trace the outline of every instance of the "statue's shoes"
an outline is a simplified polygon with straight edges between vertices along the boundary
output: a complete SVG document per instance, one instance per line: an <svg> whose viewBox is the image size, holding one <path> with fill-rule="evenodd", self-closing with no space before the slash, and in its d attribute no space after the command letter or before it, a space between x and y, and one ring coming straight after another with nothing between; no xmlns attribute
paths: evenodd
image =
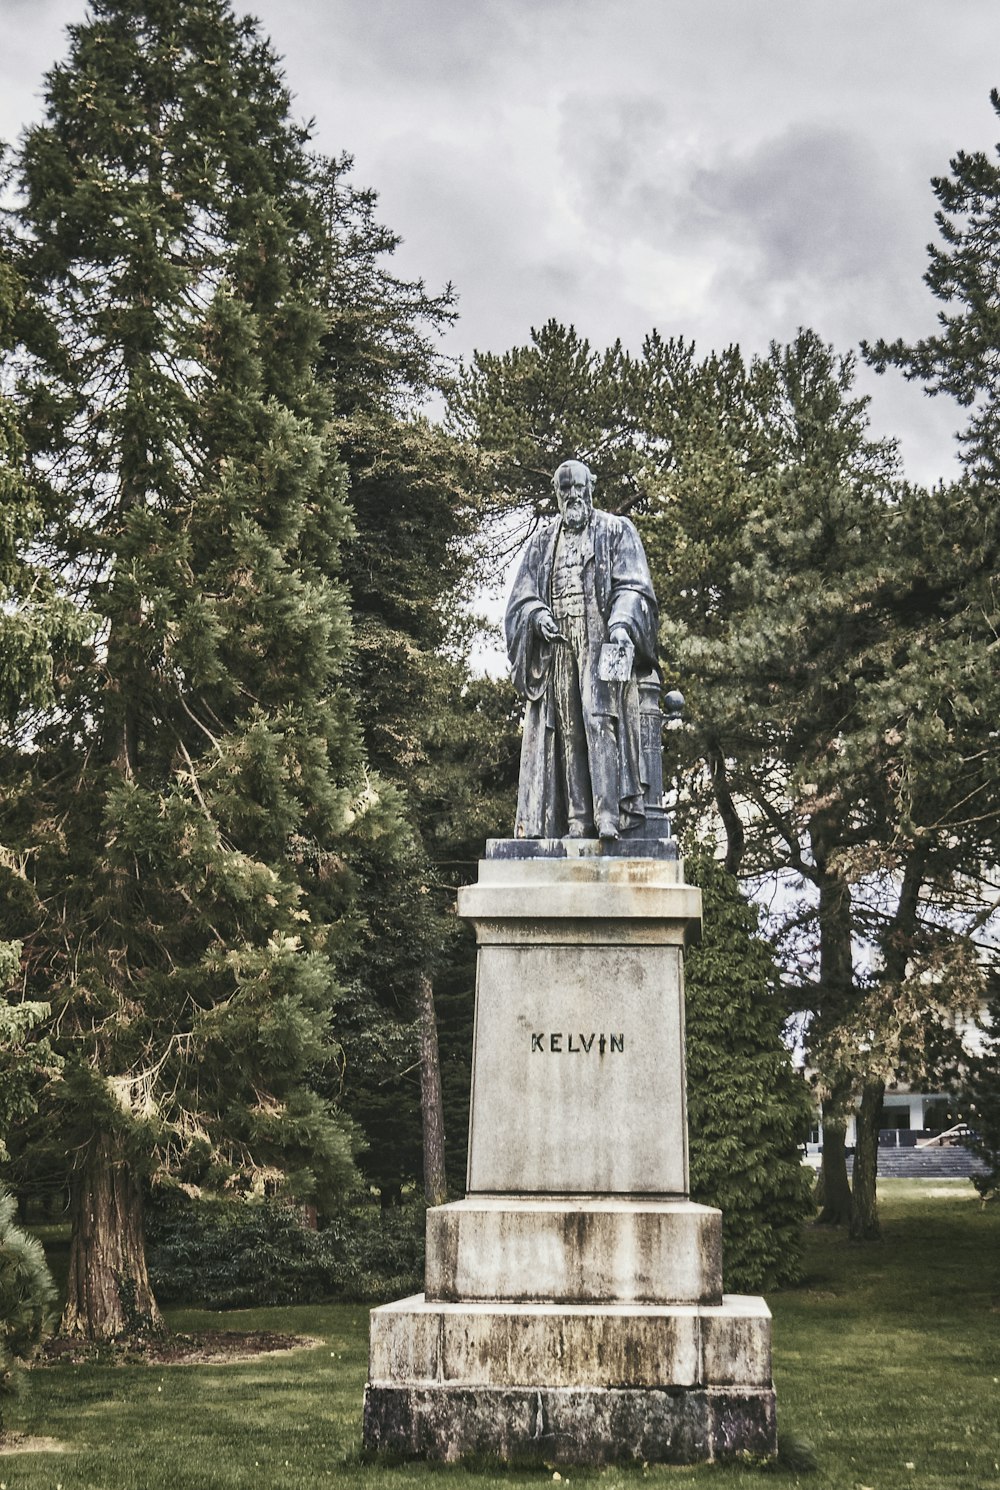
<svg viewBox="0 0 1000 1490"><path fill-rule="evenodd" d="M598 836L603 840L618 840L620 836L619 830L617 824L612 820L602 819L598 825Z"/></svg>

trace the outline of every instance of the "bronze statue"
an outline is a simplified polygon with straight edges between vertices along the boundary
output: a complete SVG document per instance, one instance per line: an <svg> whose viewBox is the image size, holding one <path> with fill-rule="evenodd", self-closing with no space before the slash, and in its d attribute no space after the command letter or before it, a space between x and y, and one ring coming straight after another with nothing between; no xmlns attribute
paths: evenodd
<svg viewBox="0 0 1000 1490"><path fill-rule="evenodd" d="M526 702L515 835L519 838L598 837L607 841L643 831L651 775L640 724L640 679L651 677L654 696L660 682L655 670L658 612L646 559L636 527L626 518L593 508L594 475L582 462L571 460L560 465L553 479L560 516L538 529L525 546L506 609L505 630L513 680ZM657 704L655 754L659 760L659 715ZM654 781L656 803L661 782Z"/></svg>

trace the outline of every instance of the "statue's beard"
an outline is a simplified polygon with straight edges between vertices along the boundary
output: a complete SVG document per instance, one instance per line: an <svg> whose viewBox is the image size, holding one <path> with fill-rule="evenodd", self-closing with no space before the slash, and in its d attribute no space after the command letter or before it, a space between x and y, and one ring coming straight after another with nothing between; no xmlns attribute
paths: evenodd
<svg viewBox="0 0 1000 1490"><path fill-rule="evenodd" d="M563 515L563 522L568 531L575 534L580 533L585 529L590 517L591 509L585 506L567 508Z"/></svg>

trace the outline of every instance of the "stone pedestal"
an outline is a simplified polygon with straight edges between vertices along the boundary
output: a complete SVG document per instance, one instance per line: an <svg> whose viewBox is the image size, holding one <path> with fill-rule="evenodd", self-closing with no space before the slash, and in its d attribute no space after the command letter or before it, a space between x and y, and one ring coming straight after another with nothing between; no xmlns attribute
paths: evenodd
<svg viewBox="0 0 1000 1490"><path fill-rule="evenodd" d="M769 1312L762 1299L722 1295L721 1212L689 1201L684 1069L683 946L700 921L700 893L683 882L682 865L661 851L639 858L568 840L541 853L502 843L490 845L476 885L459 892L459 913L473 922L479 943L467 1199L428 1211L425 1293L373 1311L364 1432L366 1446L447 1459L474 1453L572 1463L629 1459L686 1463L746 1452L766 1457L776 1451Z"/></svg>

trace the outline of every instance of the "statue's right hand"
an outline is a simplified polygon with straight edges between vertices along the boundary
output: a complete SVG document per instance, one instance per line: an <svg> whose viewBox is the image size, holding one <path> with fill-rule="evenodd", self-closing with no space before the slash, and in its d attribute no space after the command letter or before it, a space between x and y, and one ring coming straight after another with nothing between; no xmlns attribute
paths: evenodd
<svg viewBox="0 0 1000 1490"><path fill-rule="evenodd" d="M549 612L541 612L536 618L536 629L545 641L563 640L562 635L554 618Z"/></svg>

